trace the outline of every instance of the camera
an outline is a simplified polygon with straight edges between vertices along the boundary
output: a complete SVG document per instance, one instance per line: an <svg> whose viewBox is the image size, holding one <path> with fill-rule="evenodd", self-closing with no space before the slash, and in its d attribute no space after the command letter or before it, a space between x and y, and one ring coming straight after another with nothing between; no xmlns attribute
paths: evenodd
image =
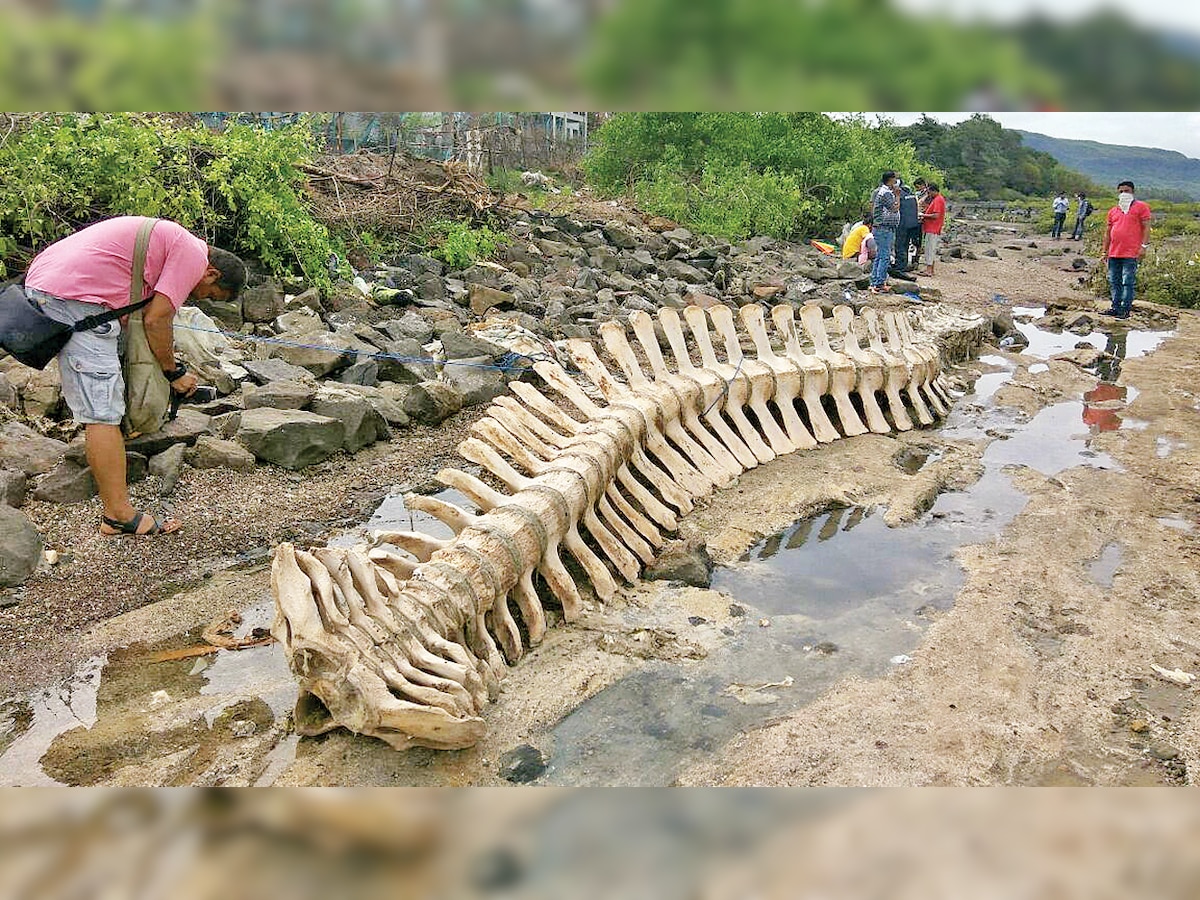
<svg viewBox="0 0 1200 900"><path fill-rule="evenodd" d="M172 390L168 420L173 420L177 417L180 406L184 403L195 404L201 404L211 402L218 398L218 392L215 387L207 385L200 385L189 395L184 395Z"/></svg>

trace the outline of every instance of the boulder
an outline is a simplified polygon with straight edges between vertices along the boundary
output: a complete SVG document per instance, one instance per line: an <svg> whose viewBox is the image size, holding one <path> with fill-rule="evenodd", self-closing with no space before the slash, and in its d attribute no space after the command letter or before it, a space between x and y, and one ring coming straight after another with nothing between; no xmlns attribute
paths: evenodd
<svg viewBox="0 0 1200 900"><path fill-rule="evenodd" d="M243 320L240 303L236 301L221 301L209 299L198 299L192 301L193 305L219 324L224 330L237 332L243 327Z"/></svg>
<svg viewBox="0 0 1200 900"><path fill-rule="evenodd" d="M14 411L19 411L20 396L16 387L4 372L0 372L0 407L4 407Z"/></svg>
<svg viewBox="0 0 1200 900"><path fill-rule="evenodd" d="M181 408L176 418L167 422L161 431L149 434L140 435L126 442L126 450L143 454L148 457L156 455L175 443L193 444L199 436L211 432L212 417L195 409L186 407Z"/></svg>
<svg viewBox="0 0 1200 900"><path fill-rule="evenodd" d="M504 373L494 368L487 368L493 361L487 357L481 357L474 360L460 360L458 365L447 365L444 372L445 381L461 394L463 407L469 407L489 402L507 392L507 380Z"/></svg>
<svg viewBox="0 0 1200 900"><path fill-rule="evenodd" d="M42 558L42 545L41 536L25 514L14 508L0 504L0 587L11 587L21 584L33 573Z"/></svg>
<svg viewBox="0 0 1200 900"><path fill-rule="evenodd" d="M505 349L484 339L465 332L443 334L441 341L446 359L452 360L485 358L490 361L506 354Z"/></svg>
<svg viewBox="0 0 1200 900"><path fill-rule="evenodd" d="M159 491L161 496L170 496L174 491L182 472L182 467L186 450L186 444L174 444L149 459L148 466L148 473L161 479Z"/></svg>
<svg viewBox="0 0 1200 900"><path fill-rule="evenodd" d="M672 259L659 262L657 266L659 275L664 278L673 278L689 284L700 284L705 283L710 279L707 273L681 260Z"/></svg>
<svg viewBox="0 0 1200 900"><path fill-rule="evenodd" d="M345 384L370 385L376 384L379 379L379 365L376 359L366 358L361 358L338 374L338 381Z"/></svg>
<svg viewBox="0 0 1200 900"><path fill-rule="evenodd" d="M476 316L481 316L494 307L505 305L511 306L516 298L510 293L478 284L469 284L467 298L470 309Z"/></svg>
<svg viewBox="0 0 1200 900"><path fill-rule="evenodd" d="M315 376L307 370L291 364L281 359L273 358L262 360L247 360L241 364L257 384L266 384L277 381L288 381L315 382Z"/></svg>
<svg viewBox="0 0 1200 900"><path fill-rule="evenodd" d="M91 470L72 461L65 460L39 481L32 495L35 500L66 504L85 502L97 494L97 488Z"/></svg>
<svg viewBox="0 0 1200 900"><path fill-rule="evenodd" d="M27 426L14 421L0 426L0 468L15 468L28 476L45 473L55 467L63 457L67 447L64 442L45 437Z"/></svg>
<svg viewBox="0 0 1200 900"><path fill-rule="evenodd" d="M403 401L410 389L390 382L374 387L351 385L346 385L343 389L365 399L382 418L382 424L378 423L376 439L381 440L391 439L391 431L387 426L404 427L410 423L408 414L403 411Z"/></svg>
<svg viewBox="0 0 1200 900"><path fill-rule="evenodd" d="M374 348L364 344L352 335L344 332L330 332L302 335L297 335L289 332L278 336L288 344L272 345L271 355L308 371L313 375L320 378L347 367L355 361L359 352L374 353Z"/></svg>
<svg viewBox="0 0 1200 900"><path fill-rule="evenodd" d="M344 440L344 427L342 421L302 410L280 410L262 407L246 410L242 415L236 439L248 448L258 459L291 469L298 469L324 460L342 447Z"/></svg>
<svg viewBox="0 0 1200 900"><path fill-rule="evenodd" d="M354 453L375 442L379 436L380 415L364 397L345 390L330 387L320 390L309 406L310 412L340 421L343 426L343 447L347 452Z"/></svg>
<svg viewBox="0 0 1200 900"><path fill-rule="evenodd" d="M682 227L672 229L661 232L663 238L681 243L691 243L694 239L694 234L689 230ZM751 252L758 252L757 250Z"/></svg>
<svg viewBox="0 0 1200 900"><path fill-rule="evenodd" d="M629 229L617 223L608 223L601 228L609 243L621 250L634 250L637 246L637 240Z"/></svg>
<svg viewBox="0 0 1200 900"><path fill-rule="evenodd" d="M20 390L21 406L26 416L33 418L42 417L54 417L64 405L60 373L57 358L43 370L30 370L30 375Z"/></svg>
<svg viewBox="0 0 1200 900"><path fill-rule="evenodd" d="M714 564L705 544L677 541L668 543L646 569L642 577L648 580L661 580L681 582L696 587L706 588L710 586Z"/></svg>
<svg viewBox="0 0 1200 900"><path fill-rule="evenodd" d="M28 483L28 479L24 472L14 469L0 469L0 504L16 508L21 506L24 502Z"/></svg>
<svg viewBox="0 0 1200 900"><path fill-rule="evenodd" d="M255 459L253 454L237 442L204 435L197 439L193 447L186 451L186 461L196 469L227 468L239 471L248 471L254 469Z"/></svg>
<svg viewBox="0 0 1200 900"><path fill-rule="evenodd" d="M446 296L446 288L441 276L431 273L426 273L417 277L416 295L425 300L443 300Z"/></svg>
<svg viewBox="0 0 1200 900"><path fill-rule="evenodd" d="M324 332L328 329L318 312L306 306L302 306L282 313L274 320L273 327L276 332L282 333L286 332L298 335Z"/></svg>
<svg viewBox="0 0 1200 900"><path fill-rule="evenodd" d="M257 323L273 322L284 311L285 305L284 295L278 283L269 278L264 283L245 289L241 295L242 315L244 322Z"/></svg>
<svg viewBox="0 0 1200 900"><path fill-rule="evenodd" d="M429 353L422 344L411 338L402 338L391 342L382 341L384 354L374 359L378 367L377 375L378 381L387 381L406 384L413 384L436 377L436 368L432 361Z"/></svg>
<svg viewBox="0 0 1200 900"><path fill-rule="evenodd" d="M318 387L316 381L292 381L282 380L269 382L261 386L246 385L243 389L243 396L245 409L265 407L280 409L303 409L316 395Z"/></svg>
<svg viewBox="0 0 1200 900"><path fill-rule="evenodd" d="M375 328L390 340L411 339L416 341L420 344L428 343L434 337L434 330L429 321L414 311L409 311L397 319L389 319L376 324Z"/></svg>
<svg viewBox="0 0 1200 900"><path fill-rule="evenodd" d="M320 296L319 288L313 287L307 289L296 295L289 300L285 299L285 306L287 310L292 311L302 308L307 308L319 314L324 311Z"/></svg>
<svg viewBox="0 0 1200 900"><path fill-rule="evenodd" d="M463 398L457 389L445 383L433 381L424 381L414 386L409 392L404 402L404 411L413 421L423 425L435 426L461 410L463 406Z"/></svg>

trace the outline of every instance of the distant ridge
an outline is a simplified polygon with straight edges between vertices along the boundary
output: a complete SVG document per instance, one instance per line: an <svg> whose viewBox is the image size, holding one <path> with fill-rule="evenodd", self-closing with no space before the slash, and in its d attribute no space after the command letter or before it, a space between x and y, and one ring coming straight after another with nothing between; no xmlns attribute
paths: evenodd
<svg viewBox="0 0 1200 900"><path fill-rule="evenodd" d="M1066 167L1081 173L1101 184L1114 187L1122 178L1135 181L1140 196L1147 197L1155 195L1167 200L1200 200L1200 161L1175 151L1141 147L1108 144L1092 141L1059 138L1018 130L1024 144L1032 149L1048 153Z"/></svg>

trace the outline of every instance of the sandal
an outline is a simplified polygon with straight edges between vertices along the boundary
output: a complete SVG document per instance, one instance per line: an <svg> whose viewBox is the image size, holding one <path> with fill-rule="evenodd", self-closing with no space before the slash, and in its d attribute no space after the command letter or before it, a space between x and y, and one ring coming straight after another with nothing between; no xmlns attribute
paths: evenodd
<svg viewBox="0 0 1200 900"><path fill-rule="evenodd" d="M121 535L148 536L174 533L182 527L181 523L171 519L167 519L164 523L160 523L152 517L138 511L133 518L125 522L102 516L101 534L108 537ZM145 518L150 518L153 523L151 527L144 531L138 530ZM103 530L105 526L114 530L110 531Z"/></svg>

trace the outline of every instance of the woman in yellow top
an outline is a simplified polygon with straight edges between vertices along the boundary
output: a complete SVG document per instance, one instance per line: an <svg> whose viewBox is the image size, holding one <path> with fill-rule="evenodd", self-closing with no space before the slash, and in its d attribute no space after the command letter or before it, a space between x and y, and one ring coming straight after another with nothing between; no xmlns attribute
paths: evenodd
<svg viewBox="0 0 1200 900"><path fill-rule="evenodd" d="M847 236L842 247L842 259L850 259L859 255L862 249L863 242L872 236L872 219L868 213L864 220L855 225ZM869 255L873 258L874 254L872 251Z"/></svg>

